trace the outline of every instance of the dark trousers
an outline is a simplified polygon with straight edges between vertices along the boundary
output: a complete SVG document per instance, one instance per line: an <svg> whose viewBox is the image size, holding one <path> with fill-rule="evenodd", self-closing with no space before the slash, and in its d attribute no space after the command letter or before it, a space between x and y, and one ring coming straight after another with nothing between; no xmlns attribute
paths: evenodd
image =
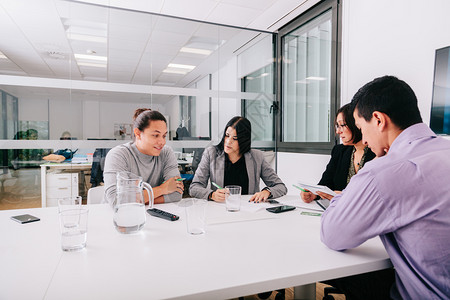
<svg viewBox="0 0 450 300"><path fill-rule="evenodd" d="M337 288L345 294L347 300L357 300L361 299L368 300L379 300L390 299L390 290L395 281L395 272L393 268L372 272L351 276L330 280L323 282Z"/></svg>

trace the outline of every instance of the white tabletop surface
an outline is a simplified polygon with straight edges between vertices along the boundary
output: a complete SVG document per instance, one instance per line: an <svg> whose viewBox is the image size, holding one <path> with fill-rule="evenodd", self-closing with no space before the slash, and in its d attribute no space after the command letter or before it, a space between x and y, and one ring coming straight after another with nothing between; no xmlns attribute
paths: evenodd
<svg viewBox="0 0 450 300"><path fill-rule="evenodd" d="M209 202L207 212L208 224L206 235L194 236L187 234L184 207L178 203L157 205L158 208L179 215L180 219L174 222L149 216L142 231L133 235L124 235L117 232L112 223L112 209L106 205L89 205L88 239L86 249L76 252L61 252L58 214L56 207L18 210L0 211L0 299L226 299L266 291L312 283L318 281L391 267L388 256L378 238L369 241L357 248L341 252L331 250L321 243L319 235L320 217L301 215L302 208L280 214L273 214L264 210L246 209L236 213L226 212L224 204ZM10 220L10 216L29 213L42 219L38 222L21 224ZM284 196L291 201L296 196Z"/></svg>

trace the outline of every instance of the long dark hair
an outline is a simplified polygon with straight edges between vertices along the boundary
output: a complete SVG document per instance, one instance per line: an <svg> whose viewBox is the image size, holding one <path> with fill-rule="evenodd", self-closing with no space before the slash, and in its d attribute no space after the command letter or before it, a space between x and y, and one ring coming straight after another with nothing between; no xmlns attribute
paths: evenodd
<svg viewBox="0 0 450 300"><path fill-rule="evenodd" d="M226 134L226 130L230 127L236 130L238 144L239 146L239 151L241 155L245 154L247 152L251 149L251 124L249 120L244 117L239 116L235 116L226 124L221 142L215 147L222 152L224 149L224 141Z"/></svg>
<svg viewBox="0 0 450 300"><path fill-rule="evenodd" d="M348 129L351 131L352 135L352 143L355 144L362 140L362 135L361 131L357 128L353 114L353 110L351 104L347 104L339 108L339 109L336 114L336 118L337 120L337 116L341 113L343 114L344 121ZM335 123L337 124L336 120Z"/></svg>
<svg viewBox="0 0 450 300"><path fill-rule="evenodd" d="M165 118L160 112L146 108L138 108L137 110L136 108L133 118L133 140L135 140L134 129L135 128L140 129L138 130L143 131L149 126L151 121L164 121L167 126L167 122Z"/></svg>

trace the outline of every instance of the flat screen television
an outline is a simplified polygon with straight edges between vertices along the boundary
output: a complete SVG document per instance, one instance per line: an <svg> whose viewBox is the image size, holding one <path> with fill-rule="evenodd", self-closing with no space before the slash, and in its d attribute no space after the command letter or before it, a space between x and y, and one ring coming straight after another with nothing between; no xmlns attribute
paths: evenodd
<svg viewBox="0 0 450 300"><path fill-rule="evenodd" d="M450 46L436 50L433 89L432 106L431 110L430 127L437 134L450 135Z"/></svg>

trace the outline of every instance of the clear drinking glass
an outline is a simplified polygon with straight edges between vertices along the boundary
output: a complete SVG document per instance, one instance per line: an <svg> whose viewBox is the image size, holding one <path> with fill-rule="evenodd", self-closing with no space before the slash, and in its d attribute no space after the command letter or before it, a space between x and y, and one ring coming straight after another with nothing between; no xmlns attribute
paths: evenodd
<svg viewBox="0 0 450 300"><path fill-rule="evenodd" d="M189 234L196 235L200 235L206 233L205 226L207 200L203 199L196 199L186 199L183 206L185 207L186 215L186 220L187 230Z"/></svg>
<svg viewBox="0 0 450 300"><path fill-rule="evenodd" d="M73 196L75 197L71 197L59 198L57 200L58 204L58 208L59 212L70 209L80 209L81 207L82 201L82 197L80 196Z"/></svg>
<svg viewBox="0 0 450 300"><path fill-rule="evenodd" d="M143 194L143 189L147 190L149 197L149 208L153 208L154 199L152 187L147 183L142 181L142 177L141 177L129 172L122 171L117 173L117 184L116 203L114 209L114 214L113 221L116 229L121 233L128 234L140 231L144 226L146 221L145 202Z"/></svg>
<svg viewBox="0 0 450 300"><path fill-rule="evenodd" d="M61 244L62 250L67 251L74 251L82 249L86 246L87 236L88 209L79 209L70 209L64 210L59 213L60 220L61 238Z"/></svg>
<svg viewBox="0 0 450 300"><path fill-rule="evenodd" d="M225 198L226 206L227 211L231 212L235 212L240 211L241 199L241 188L240 186L232 185L228 185L230 186L225 186L226 192Z"/></svg>

